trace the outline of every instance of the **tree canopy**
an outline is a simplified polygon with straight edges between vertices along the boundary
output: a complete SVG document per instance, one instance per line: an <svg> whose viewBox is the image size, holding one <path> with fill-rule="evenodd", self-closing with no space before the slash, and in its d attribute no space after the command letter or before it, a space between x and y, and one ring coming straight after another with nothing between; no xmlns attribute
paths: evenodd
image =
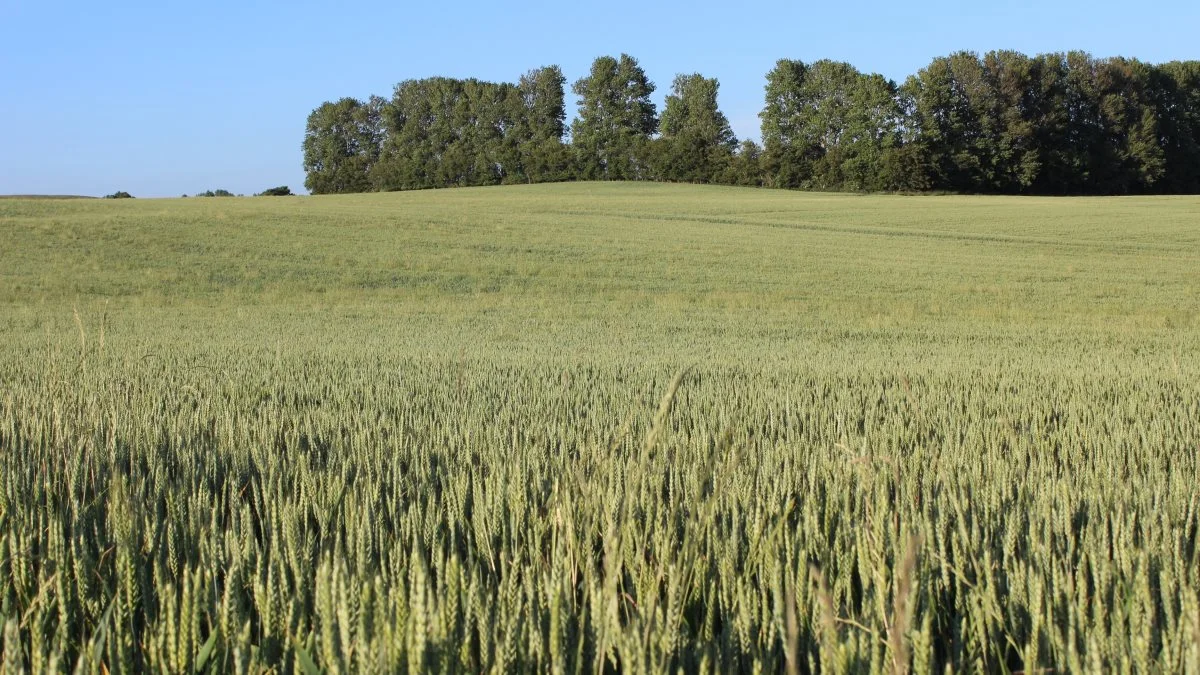
<svg viewBox="0 0 1200 675"><path fill-rule="evenodd" d="M737 146L737 140L726 117L718 108L717 99L719 84L715 78L706 78L699 74L677 75L672 86L672 93L667 96L661 120L661 132L664 143L661 175L669 179L696 182L720 182L731 167L732 156Z"/></svg>
<svg viewBox="0 0 1200 675"><path fill-rule="evenodd" d="M567 127L564 73L553 65L530 70L513 83L439 77L400 82L390 98L344 99L324 103L310 113L303 146L307 188L315 194L571 180L664 180L826 190L877 191L948 191L1005 194L1131 194L1200 192L1200 60L1153 65L1125 57L1099 58L1077 51L1029 56L1014 51L962 52L936 58L901 84L842 62L780 59L766 75L761 120L761 144L749 139L739 144L718 104L719 81L697 73L676 75L660 116L652 98L656 87L632 55L600 56L570 90L577 96L577 116Z"/></svg>
<svg viewBox="0 0 1200 675"><path fill-rule="evenodd" d="M385 105L381 98L373 97L365 103L353 98L343 98L335 102L326 102L311 112L308 118L303 146L307 189L314 194L369 191L372 187L370 173L379 156L383 138L382 117Z"/></svg>
<svg viewBox="0 0 1200 675"><path fill-rule="evenodd" d="M625 53L618 58L603 56L594 60L589 76L576 81L572 90L578 97L578 116L572 125L572 143L575 151L577 176L584 179L639 179L649 177L648 162L649 140L659 127L655 104L649 98L656 88L634 58Z"/></svg>

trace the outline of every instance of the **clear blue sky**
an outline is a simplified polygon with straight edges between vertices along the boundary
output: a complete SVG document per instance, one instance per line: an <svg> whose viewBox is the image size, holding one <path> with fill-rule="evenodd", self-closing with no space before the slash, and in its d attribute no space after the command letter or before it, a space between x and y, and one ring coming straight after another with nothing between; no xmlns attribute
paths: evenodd
<svg viewBox="0 0 1200 675"><path fill-rule="evenodd" d="M125 189L137 196L171 196L218 188L249 194L281 183L302 190L301 145L307 114L323 101L348 96L389 95L398 81L435 75L513 81L529 68L558 63L571 83L585 74L594 56L626 52L636 57L656 85L659 106L676 72L698 72L721 81L720 103L739 137L756 137L765 74L779 58L843 60L901 82L936 56L959 50L1016 49L1030 54L1081 48L1099 56L1126 55L1152 62L1200 58L1200 1L1178 0L1146 2L1013 0L1005 2L761 2L748 9L730 2L549 2L501 3L425 2L288 3L58 2L51 0L0 0L0 193L101 194Z"/></svg>

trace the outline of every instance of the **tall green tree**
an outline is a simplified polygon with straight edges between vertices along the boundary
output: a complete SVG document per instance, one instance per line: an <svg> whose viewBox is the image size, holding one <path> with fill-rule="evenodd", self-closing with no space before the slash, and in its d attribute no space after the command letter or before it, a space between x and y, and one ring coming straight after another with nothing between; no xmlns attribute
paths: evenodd
<svg viewBox="0 0 1200 675"><path fill-rule="evenodd" d="M623 53L619 59L608 56L599 57L593 62L589 76L576 81L572 90L578 97L578 115L572 125L572 141L579 177L586 179L632 180L648 178L649 139L658 129L656 107L649 98L656 88L633 57Z"/></svg>
<svg viewBox="0 0 1200 675"><path fill-rule="evenodd" d="M685 75L679 74L674 80L671 94L667 96L661 119L661 134L666 146L662 149L663 177L670 180L708 183L717 181L729 168L737 142L727 118L718 108L717 99L719 84L715 78L706 78L698 74Z"/></svg>
<svg viewBox="0 0 1200 675"><path fill-rule="evenodd" d="M303 148L306 177L305 186L312 194L362 192L373 188L368 174L379 158L384 137L383 120L386 103L376 96L365 103L353 98L344 98L334 102L326 102L311 112L308 118Z"/></svg>
<svg viewBox="0 0 1200 675"><path fill-rule="evenodd" d="M380 190L418 189L439 186L441 179L441 165L453 140L448 121L452 108L446 94L452 83L444 78L428 78L421 80L406 80L396 85L387 114L387 133L380 161L372 173L372 183Z"/></svg>
<svg viewBox="0 0 1200 675"><path fill-rule="evenodd" d="M519 151L523 178L529 182L541 182L565 180L570 177L571 161L569 147L564 143L566 111L564 90L566 79L559 66L547 66L529 71L521 77L517 85L520 107L517 112L514 132Z"/></svg>
<svg viewBox="0 0 1200 675"><path fill-rule="evenodd" d="M446 175L446 183L450 185L489 185L516 181L520 176L520 165L516 140L511 131L520 112L517 106L519 95L517 88L509 83L496 83L469 79L461 82L460 100L456 102L453 126L456 137L455 147L465 159L465 165Z"/></svg>
<svg viewBox="0 0 1200 675"><path fill-rule="evenodd" d="M1030 192L1045 194L1079 194L1089 190L1092 167L1097 162L1096 150L1101 144L1102 123L1100 118L1094 73L1095 60L1082 51L1038 55L1039 86L1045 110L1034 130L1041 167Z"/></svg>
<svg viewBox="0 0 1200 675"><path fill-rule="evenodd" d="M1061 55L1042 55L1042 78L1046 113L1037 121L1035 133L1044 165L1033 191L1057 194L1121 194L1157 191L1159 181L1164 175L1167 160L1159 125L1160 95L1155 90L1154 70L1139 61L1120 58L1097 59L1086 53L1076 51Z"/></svg>
<svg viewBox="0 0 1200 675"><path fill-rule="evenodd" d="M987 184L987 163L991 158L983 146L985 120L981 118L980 110L989 107L986 98L983 64L975 53L959 52L947 57L936 57L929 65L907 80L904 86L905 94L913 103L906 124L916 131L915 140L923 155L922 165L929 171L928 182L934 188L961 191L977 191Z"/></svg>
<svg viewBox="0 0 1200 675"><path fill-rule="evenodd" d="M894 83L878 74L865 74L846 63L822 60L811 65L806 83L807 99L811 103L802 116L802 126L816 148L812 186L825 189L879 190L892 188L882 171L884 154L899 142L898 129L900 115Z"/></svg>
<svg viewBox="0 0 1200 675"><path fill-rule="evenodd" d="M573 87L580 113L571 126L571 143L565 143L565 78L557 65L530 70L515 84L435 77L398 83L390 100L346 98L323 104L309 115L303 147L307 187L315 193L586 179L656 179L853 190L945 190L1002 193L1099 194L1200 192L1200 62L1174 62L1155 66L1127 58L1097 59L1082 51L1029 56L1013 51L991 51L982 57L968 51L937 58L899 87L887 79L836 61L779 60L766 79L761 148L751 143L740 148L717 104L718 82L697 74L676 76L659 124L651 97L655 87L632 56L600 57Z"/></svg>
<svg viewBox="0 0 1200 675"><path fill-rule="evenodd" d="M1101 61L1096 70L1104 144L1102 152L1107 161L1103 179L1096 181L1097 192L1111 194L1137 193L1153 191L1157 182L1163 177L1166 160L1159 136L1159 121L1155 113L1151 68L1141 61L1117 57Z"/></svg>
<svg viewBox="0 0 1200 675"><path fill-rule="evenodd" d="M371 182L377 190L421 189L433 186L432 170L439 154L434 151L432 134L435 118L431 80L407 80L396 84L386 118L386 136L379 161L371 172Z"/></svg>
<svg viewBox="0 0 1200 675"><path fill-rule="evenodd" d="M1015 51L992 51L982 57L970 52L961 52L936 60L906 84L915 102L913 124L920 132L918 142L928 154L928 166L933 169L932 183L937 187L957 190L1014 193L1031 192L1039 181L1046 163L1053 163L1041 131L1061 124L1061 87L1057 86L1058 70L1053 60L1028 57Z"/></svg>
<svg viewBox="0 0 1200 675"><path fill-rule="evenodd" d="M773 187L794 188L806 184L812 173L812 165L817 149L810 143L801 130L802 111L807 106L805 87L808 68L801 60L780 59L767 75L765 91L765 106L760 115L763 146L763 164Z"/></svg>
<svg viewBox="0 0 1200 675"><path fill-rule="evenodd" d="M1042 167L1042 149L1037 142L1036 130L1047 114L1046 99L1041 88L1040 61L1014 51L992 51L983 57L983 87L987 94L980 114L984 121L984 132L987 136L983 144L991 155L988 165L987 190L1010 193L1026 192L1035 184Z"/></svg>
<svg viewBox="0 0 1200 675"><path fill-rule="evenodd" d="M895 84L878 74L865 74L846 63L822 60L809 65L796 61L780 61L768 76L767 104L761 117L768 164L775 174L777 184L784 187L808 187L823 189L877 190L891 187L884 169L884 155L899 142L901 114Z"/></svg>
<svg viewBox="0 0 1200 675"><path fill-rule="evenodd" d="M523 114L519 89L512 84L438 77L401 82L395 89L387 118L387 135L381 159L372 179L377 188L385 190L497 184L522 180L519 142L513 131Z"/></svg>
<svg viewBox="0 0 1200 675"><path fill-rule="evenodd" d="M1174 61L1154 68L1152 90L1155 94L1156 111L1162 143L1165 164L1162 178L1158 185L1163 191L1175 193L1200 193L1200 61Z"/></svg>

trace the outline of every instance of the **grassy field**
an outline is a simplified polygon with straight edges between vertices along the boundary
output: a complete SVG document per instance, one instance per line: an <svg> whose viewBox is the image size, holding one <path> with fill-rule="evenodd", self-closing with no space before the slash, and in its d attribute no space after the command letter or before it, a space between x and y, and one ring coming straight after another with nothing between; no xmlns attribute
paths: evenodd
<svg viewBox="0 0 1200 675"><path fill-rule="evenodd" d="M4 671L318 672L559 672L1128 671L1200 672L1200 198L1058 198L854 196L676 185L583 183L314 198L0 201L0 642Z"/></svg>

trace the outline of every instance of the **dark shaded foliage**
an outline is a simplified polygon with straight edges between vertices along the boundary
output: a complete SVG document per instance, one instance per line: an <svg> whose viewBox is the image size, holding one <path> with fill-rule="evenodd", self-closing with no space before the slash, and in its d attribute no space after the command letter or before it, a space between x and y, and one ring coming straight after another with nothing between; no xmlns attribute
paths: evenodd
<svg viewBox="0 0 1200 675"><path fill-rule="evenodd" d="M717 104L718 81L695 74L676 76L660 118L650 97L656 89L636 59L626 54L596 58L587 76L573 83L579 111L566 137L563 73L556 65L528 71L516 84L437 78L401 82L390 100L374 97L365 103L350 98L322 105L310 115L304 145L307 186L314 194L570 180L657 180L841 191L944 191L1003 194L1135 194L1200 192L1200 60L1153 65L1124 57L1098 58L1079 51L1028 56L1014 51L993 51L982 56L966 51L936 58L901 85L843 62L780 60L767 75L761 122L762 143L738 142Z"/></svg>

